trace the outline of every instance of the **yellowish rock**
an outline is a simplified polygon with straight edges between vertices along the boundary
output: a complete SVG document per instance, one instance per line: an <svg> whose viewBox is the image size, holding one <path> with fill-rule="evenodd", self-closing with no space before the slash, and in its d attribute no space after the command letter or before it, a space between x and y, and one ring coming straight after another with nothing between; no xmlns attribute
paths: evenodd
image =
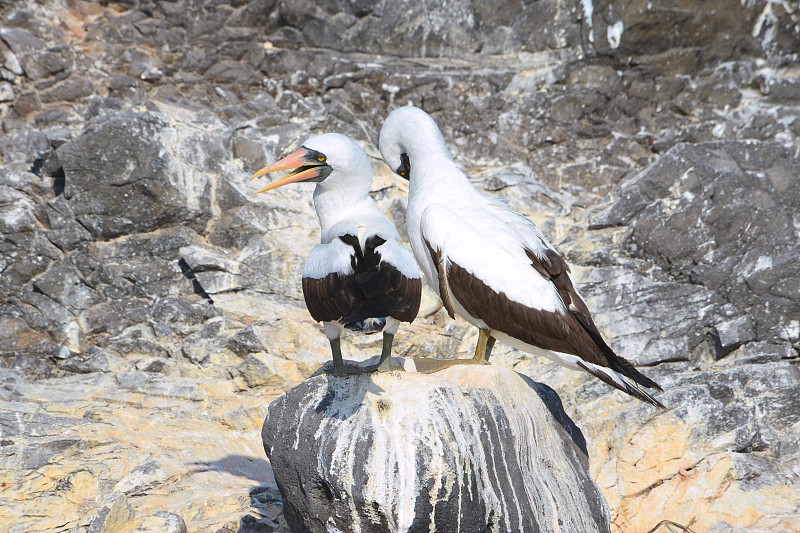
<svg viewBox="0 0 800 533"><path fill-rule="evenodd" d="M127 498L121 497L114 502L109 511L100 533L127 533L133 529L133 522L135 515L135 511L131 506Z"/></svg>

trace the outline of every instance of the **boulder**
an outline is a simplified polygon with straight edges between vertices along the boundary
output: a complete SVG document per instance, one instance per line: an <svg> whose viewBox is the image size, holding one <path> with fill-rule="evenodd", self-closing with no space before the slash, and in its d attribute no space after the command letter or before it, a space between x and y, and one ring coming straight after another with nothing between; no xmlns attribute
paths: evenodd
<svg viewBox="0 0 800 533"><path fill-rule="evenodd" d="M343 377L320 374L296 386L270 404L261 436L284 500L284 515L292 530L313 532L458 531L468 532L501 531L610 531L609 513L605 500L589 476L585 438L563 409L560 400L552 389L505 368L494 367L455 366L432 375L413 373L367 374Z"/></svg>
<svg viewBox="0 0 800 533"><path fill-rule="evenodd" d="M196 115L164 107L163 112L130 112L96 119L83 134L59 147L49 165L65 177L64 196L78 221L98 240L105 240L132 233L153 231L157 228L180 225L202 230L211 215L211 172L219 169L218 162L225 149L219 135L193 131L192 122L198 119Z"/></svg>

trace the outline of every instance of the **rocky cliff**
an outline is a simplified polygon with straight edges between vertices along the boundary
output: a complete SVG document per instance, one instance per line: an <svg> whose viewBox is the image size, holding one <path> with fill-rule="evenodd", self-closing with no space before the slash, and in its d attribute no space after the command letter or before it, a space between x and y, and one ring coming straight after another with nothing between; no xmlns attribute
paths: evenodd
<svg viewBox="0 0 800 533"><path fill-rule="evenodd" d="M718 0L707 2L506 1L484 5L466 1L296 2L279 0L71 2L29 1L0 2L0 380L0 523L14 531L112 531L116 526L161 531L167 523L193 531L275 531L285 527L280 500L258 436L268 401L308 376L328 355L327 342L303 307L299 281L302 263L319 235L308 189L288 188L254 198L249 174L310 133L338 130L359 140L375 161L374 197L402 229L406 187L380 163L375 145L382 118L397 104L418 104L436 117L455 156L478 187L505 198L539 225L569 261L599 325L614 347L665 387L666 413L657 413L589 378L498 345L493 360L556 388L567 412L586 435L591 472L610 504L612 521L623 531L647 531L666 518L701 531L800 530L797 490L800 448L798 181L800 11L789 2ZM396 339L396 353L408 356L467 355L475 343L474 329L448 319L427 294L422 316ZM358 359L379 352L379 340L364 336L344 341L345 356Z"/></svg>

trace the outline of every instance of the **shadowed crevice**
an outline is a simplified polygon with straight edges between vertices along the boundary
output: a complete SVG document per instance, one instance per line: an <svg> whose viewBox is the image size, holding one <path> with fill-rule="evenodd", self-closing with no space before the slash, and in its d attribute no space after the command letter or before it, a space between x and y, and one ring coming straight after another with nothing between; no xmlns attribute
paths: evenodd
<svg viewBox="0 0 800 533"><path fill-rule="evenodd" d="M191 281L193 290L194 293L206 299L209 303L213 304L214 302L210 295L203 288L192 269L185 260L183 258L179 259L178 264L184 277Z"/></svg>

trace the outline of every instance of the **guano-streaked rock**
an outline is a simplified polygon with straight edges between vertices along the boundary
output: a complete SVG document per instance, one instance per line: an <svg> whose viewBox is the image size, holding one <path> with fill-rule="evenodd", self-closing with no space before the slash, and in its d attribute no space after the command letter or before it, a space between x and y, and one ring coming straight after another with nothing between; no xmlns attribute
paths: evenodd
<svg viewBox="0 0 800 533"><path fill-rule="evenodd" d="M286 521L294 531L360 533L427 531L457 532L610 531L608 507L588 473L588 459L582 434L565 413L554 390L521 375L499 367L456 366L432 375L412 373L384 373L342 377L322 374L305 381L271 403L262 433L265 448L284 499Z"/></svg>

